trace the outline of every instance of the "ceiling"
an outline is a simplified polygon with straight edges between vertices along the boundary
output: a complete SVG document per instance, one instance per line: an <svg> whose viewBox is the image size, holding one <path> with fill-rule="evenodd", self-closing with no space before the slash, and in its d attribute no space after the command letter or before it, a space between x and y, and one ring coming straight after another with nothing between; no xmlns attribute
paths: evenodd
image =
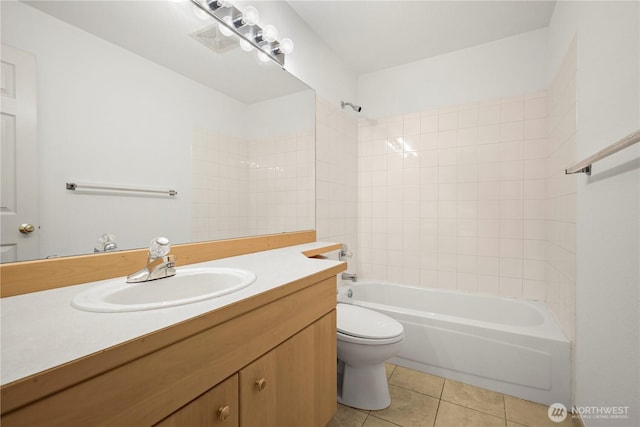
<svg viewBox="0 0 640 427"><path fill-rule="evenodd" d="M351 0L347 1L310 1L290 0L289 4L307 24L342 60L351 69L358 74L364 74L474 46L548 26L556 1L517 0L513 1L433 1L429 0L415 1L390 0L382 1Z"/></svg>
<svg viewBox="0 0 640 427"><path fill-rule="evenodd" d="M431 0L288 0L289 5L347 66L357 74L364 74L470 47L548 26L556 1L512 0L487 1ZM210 18L198 18L190 1L118 1L22 0L32 6L222 92L248 104L299 91L305 86L276 66L257 64L255 57L237 49L217 55L195 40L193 34L215 25Z"/></svg>

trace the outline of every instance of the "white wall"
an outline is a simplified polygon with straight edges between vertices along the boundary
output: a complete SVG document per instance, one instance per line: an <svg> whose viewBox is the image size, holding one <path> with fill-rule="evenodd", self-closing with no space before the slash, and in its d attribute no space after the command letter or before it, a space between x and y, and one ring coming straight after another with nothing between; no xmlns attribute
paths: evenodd
<svg viewBox="0 0 640 427"><path fill-rule="evenodd" d="M248 105L246 109L246 123L251 123L243 131L245 138L264 138L300 132L307 132L315 130L315 111L316 101L314 91L308 90Z"/></svg>
<svg viewBox="0 0 640 427"><path fill-rule="evenodd" d="M640 149L637 145L594 165L593 176L577 176L577 250L575 388L574 401L577 406L629 406L629 418L616 420L589 418L583 415L586 426L640 425L640 362L639 358L640 338L639 264L640 260L640 168L639 161ZM598 2L558 2L548 30L549 77L554 75L574 35L577 39L577 116L576 159L581 160L640 127L640 68L639 2Z"/></svg>
<svg viewBox="0 0 640 427"><path fill-rule="evenodd" d="M38 117L40 168L41 256L62 255L92 252L101 233L116 233L121 247L142 247L155 235L166 235L174 242L190 241L191 179L191 145L195 129L213 126L226 133L233 133L242 128L237 119L244 108L242 104L142 58L18 2L3 2L2 42L36 54L38 82ZM179 195L174 199L76 194L64 189L67 181L176 189Z"/></svg>
<svg viewBox="0 0 640 427"><path fill-rule="evenodd" d="M340 100L357 102L357 78L356 73L348 69L345 65L307 25L287 3L283 1L259 0L261 1L240 1L239 4L254 4L259 11L261 19L276 26L281 38L288 37L294 41L295 48L292 54L285 56L285 69L315 90L317 94L331 104L339 106Z"/></svg>
<svg viewBox="0 0 640 427"><path fill-rule="evenodd" d="M260 1L255 4L265 22L273 23L279 30L281 37L289 37L295 42L295 51L286 57L285 68L317 92L316 114L316 179L315 183L316 213L316 228L318 240L346 243L355 255L349 262L349 272L356 272L357 256L356 250L357 236L357 115L348 110L340 110L340 100L358 102L357 77L324 43L284 1ZM338 257L335 252L332 257Z"/></svg>
<svg viewBox="0 0 640 427"><path fill-rule="evenodd" d="M546 88L545 65L546 29L540 29L474 47L360 76L358 80L358 98L363 107L363 115L371 119L401 115L449 105L459 104L531 92Z"/></svg>

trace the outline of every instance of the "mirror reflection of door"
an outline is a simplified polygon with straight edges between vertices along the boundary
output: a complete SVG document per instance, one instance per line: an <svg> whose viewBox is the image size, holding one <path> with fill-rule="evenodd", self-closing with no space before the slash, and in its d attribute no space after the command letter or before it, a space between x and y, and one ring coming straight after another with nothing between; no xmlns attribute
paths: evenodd
<svg viewBox="0 0 640 427"><path fill-rule="evenodd" d="M32 54L2 44L1 57L1 132L0 143L1 147L0 158L0 220L1 224L0 245L1 263L39 258L38 206L36 196L38 189L38 174L36 80L36 60Z"/></svg>

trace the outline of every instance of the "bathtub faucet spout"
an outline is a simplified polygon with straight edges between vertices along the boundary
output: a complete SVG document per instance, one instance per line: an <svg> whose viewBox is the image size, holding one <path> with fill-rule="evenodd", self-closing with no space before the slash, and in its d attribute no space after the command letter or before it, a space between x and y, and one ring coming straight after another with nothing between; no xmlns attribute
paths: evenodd
<svg viewBox="0 0 640 427"><path fill-rule="evenodd" d="M355 273L342 273L341 278L343 280L350 280L353 282L357 282L357 274Z"/></svg>

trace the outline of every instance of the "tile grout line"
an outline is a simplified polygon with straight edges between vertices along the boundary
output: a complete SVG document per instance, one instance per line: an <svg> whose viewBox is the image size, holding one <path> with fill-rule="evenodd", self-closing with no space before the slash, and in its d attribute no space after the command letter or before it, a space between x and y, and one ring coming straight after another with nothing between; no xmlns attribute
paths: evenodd
<svg viewBox="0 0 640 427"><path fill-rule="evenodd" d="M505 422L505 427L507 423L506 405L506 399L504 393L502 395L503 406L503 410Z"/></svg>
<svg viewBox="0 0 640 427"><path fill-rule="evenodd" d="M434 418L431 427L435 427L439 421L440 417L443 416L440 412L442 408L442 403L446 402L456 408L467 410L486 417L501 419L504 427L508 426L510 421L507 409L507 397L513 397L500 392L500 399L503 404L503 411L489 412L484 409L495 406L491 404L488 406L476 407L466 406L465 401L457 402L448 398L455 398L455 394L450 396L451 392L447 396L443 395L449 379L444 378L439 394L440 398L433 395L418 391L405 385L389 384L389 387L396 387L407 391L416 395L420 395L428 398L437 400L436 408L434 412ZM389 423L390 427L395 426L402 427L402 424L397 424L398 420L394 421L378 416L371 411L363 411L365 418L359 427L364 427L367 423L370 416L379 420L379 422ZM391 370L388 379L391 379L398 369L396 364ZM496 412L502 412L501 416ZM445 413L445 420L447 418Z"/></svg>
<svg viewBox="0 0 640 427"><path fill-rule="evenodd" d="M399 388L425 396L435 399L441 400L441 398L420 391L400 385L396 384L388 384L390 385Z"/></svg>
<svg viewBox="0 0 640 427"><path fill-rule="evenodd" d="M506 417L503 417L493 414L477 409L459 404L454 402L444 400L444 402L457 407L471 411L490 417L500 419L504 421L506 426Z"/></svg>
<svg viewBox="0 0 640 427"><path fill-rule="evenodd" d="M403 427L403 426L394 422L387 420L383 418L378 417L372 414L369 414L365 420L365 424L367 419L368 421L369 416L370 416L379 420L381 420L387 423L394 425L394 426ZM364 427L364 422L363 425Z"/></svg>
<svg viewBox="0 0 640 427"><path fill-rule="evenodd" d="M438 404L436 410L436 414L435 414L433 423L432 427L435 427L437 423L439 411L442 400L440 399L438 399Z"/></svg>

